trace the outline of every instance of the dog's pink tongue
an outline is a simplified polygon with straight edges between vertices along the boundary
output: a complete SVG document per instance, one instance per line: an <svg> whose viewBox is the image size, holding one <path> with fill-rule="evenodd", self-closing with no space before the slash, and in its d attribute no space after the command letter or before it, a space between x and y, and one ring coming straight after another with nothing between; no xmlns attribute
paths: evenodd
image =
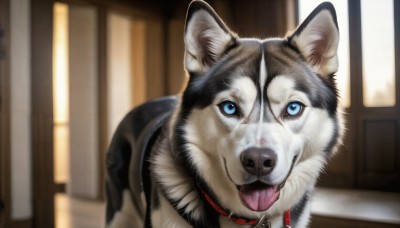
<svg viewBox="0 0 400 228"><path fill-rule="evenodd" d="M277 187L271 186L262 186L264 187L257 186L245 185L243 186L242 186L239 193L242 200L248 208L254 211L264 211L270 208L275 202L279 196L279 191L277 191Z"/></svg>

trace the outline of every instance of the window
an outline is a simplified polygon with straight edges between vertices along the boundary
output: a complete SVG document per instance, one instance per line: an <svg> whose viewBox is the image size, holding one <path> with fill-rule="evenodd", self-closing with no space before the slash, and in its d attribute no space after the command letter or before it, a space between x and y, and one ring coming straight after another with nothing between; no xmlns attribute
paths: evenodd
<svg viewBox="0 0 400 228"><path fill-rule="evenodd" d="M395 53L394 40L394 17L393 0L364 0L360 1L361 7L362 50L363 101L364 107L390 107L396 105L395 94L395 62L394 57Z"/></svg>
<svg viewBox="0 0 400 228"><path fill-rule="evenodd" d="M397 101L399 97L399 85L398 78L400 72L396 72L399 63L395 61L395 55L399 53L399 42L396 42L396 35L400 33L399 20L400 1L388 0L331 0L337 12L341 40L339 44L339 70L337 78L344 106L349 108L345 117L348 121L346 125L347 130L341 152L332 160L332 164L326 168L331 175L325 177L323 186L345 187L389 191L400 191L400 186L392 183L400 183L400 157L395 155L399 154L400 143L399 139L400 129L400 105ZM299 6L299 15L301 20L322 1L312 0L298 0ZM349 87L349 69L351 69L351 83ZM349 48L345 52L341 52L344 47ZM351 98L349 94L349 88L351 88ZM340 82L345 78L345 82Z"/></svg>
<svg viewBox="0 0 400 228"><path fill-rule="evenodd" d="M54 179L56 183L64 183L69 181L69 168L68 164L69 156L69 88L68 45L68 5L61 3L55 3L53 8L54 12L53 47L53 92L54 128L54 165L55 169L54 174Z"/></svg>

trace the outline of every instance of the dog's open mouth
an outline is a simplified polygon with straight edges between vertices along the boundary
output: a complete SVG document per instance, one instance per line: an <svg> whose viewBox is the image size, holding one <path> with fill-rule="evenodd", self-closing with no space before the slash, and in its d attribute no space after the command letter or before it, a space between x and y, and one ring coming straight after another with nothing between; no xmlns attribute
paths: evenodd
<svg viewBox="0 0 400 228"><path fill-rule="evenodd" d="M242 185L238 187L239 189L239 194L243 204L251 210L256 211L264 211L269 209L276 201L279 197L280 193L280 186L273 186L265 184L258 181L251 184Z"/></svg>

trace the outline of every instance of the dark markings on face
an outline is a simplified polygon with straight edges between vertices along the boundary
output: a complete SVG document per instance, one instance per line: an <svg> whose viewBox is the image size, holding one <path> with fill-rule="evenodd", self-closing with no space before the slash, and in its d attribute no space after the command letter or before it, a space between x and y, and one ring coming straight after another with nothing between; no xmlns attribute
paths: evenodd
<svg viewBox="0 0 400 228"><path fill-rule="evenodd" d="M266 40L262 43L257 41L249 40L239 40L237 44L232 48L203 75L191 75L186 89L183 95L183 103L182 108L190 112L192 108L196 107L201 109L211 104L217 94L228 89L234 78L241 76L247 76L253 81L258 91L258 101L260 101L260 95L264 96L265 106L268 102L266 90L273 79L281 75L285 75L293 78L296 85L296 89L302 91L308 95L313 107L326 109L331 116L336 114L337 107L338 103L336 85L332 76L323 77L316 74L296 49L283 39ZM260 91L260 63L263 51L267 73L266 82L262 87L264 91ZM254 108L254 111L259 111L259 108Z"/></svg>
<svg viewBox="0 0 400 228"><path fill-rule="evenodd" d="M183 95L182 106L183 109L190 110L194 107L203 108L211 104L217 94L228 89L233 79L242 76L249 76L256 84L259 72L258 67L253 67L259 65L260 58L259 49L259 43L255 41L241 41L233 48L232 48L203 75L198 75L190 74L189 81Z"/></svg>
<svg viewBox="0 0 400 228"><path fill-rule="evenodd" d="M295 49L284 40L273 40L271 41L267 41L265 52L266 63L268 72L267 86L274 78L280 75L285 75L294 79L295 83L295 88L307 94L309 99L311 102L313 107L318 108L326 109L330 115L335 115L336 113L338 102L336 85L332 76L321 76L316 74L313 70L306 62L296 49Z"/></svg>

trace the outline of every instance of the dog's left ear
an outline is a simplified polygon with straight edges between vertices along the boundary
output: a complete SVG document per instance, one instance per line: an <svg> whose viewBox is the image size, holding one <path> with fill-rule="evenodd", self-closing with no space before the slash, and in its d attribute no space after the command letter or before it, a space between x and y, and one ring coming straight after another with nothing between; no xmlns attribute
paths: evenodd
<svg viewBox="0 0 400 228"><path fill-rule="evenodd" d="M339 32L337 22L336 13L333 5L328 2L324 2L317 7L306 19L288 39L291 45L295 46L301 53L316 72L323 76L329 76L338 71L338 61L337 52L339 40Z"/></svg>
<svg viewBox="0 0 400 228"><path fill-rule="evenodd" d="M212 66L223 54L227 49L235 43L235 34L232 33L211 7L206 2L197 0L190 3L187 13L184 37L186 51L185 52L185 67L189 73L197 75L202 74Z"/></svg>

